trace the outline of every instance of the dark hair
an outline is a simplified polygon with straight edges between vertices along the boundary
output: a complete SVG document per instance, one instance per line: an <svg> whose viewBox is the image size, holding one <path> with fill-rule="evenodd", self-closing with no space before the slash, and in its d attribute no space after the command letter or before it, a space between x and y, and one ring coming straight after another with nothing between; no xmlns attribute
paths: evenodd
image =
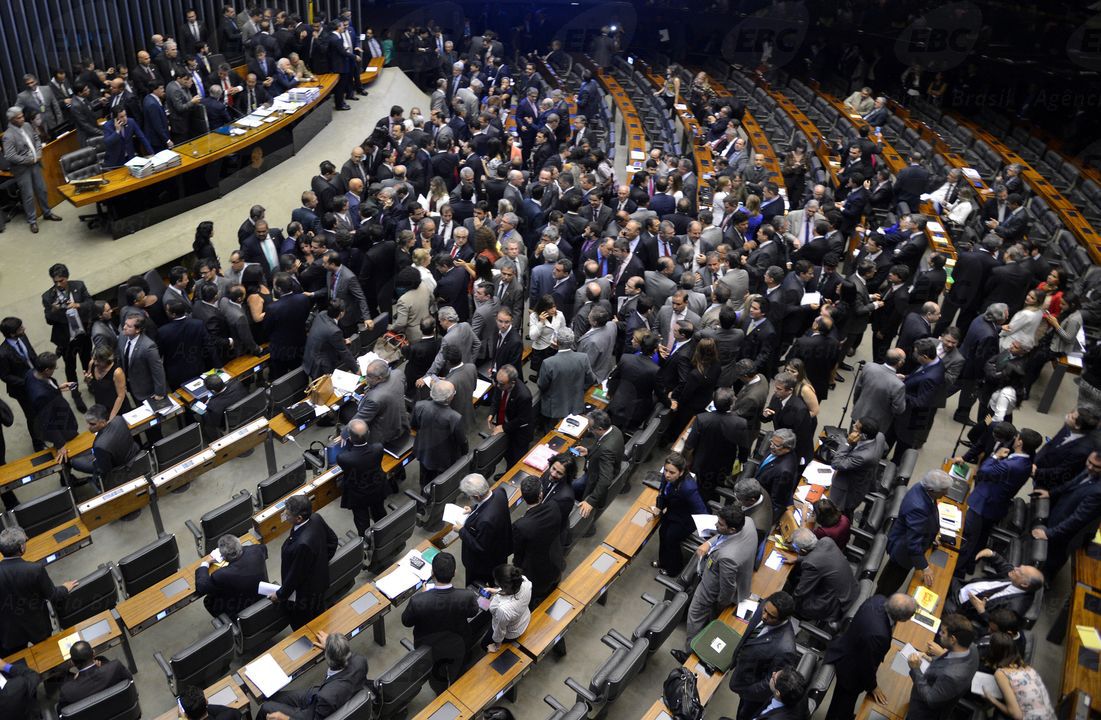
<svg viewBox="0 0 1101 720"><path fill-rule="evenodd" d="M94 659L94 654L92 646L86 641L80 640L72 645L70 649L70 658L74 667L79 668L84 667Z"/></svg>
<svg viewBox="0 0 1101 720"><path fill-rule="evenodd" d="M456 561L454 555L445 551L437 553L432 561L432 573L434 578L441 583L450 583L454 578L456 567Z"/></svg>
<svg viewBox="0 0 1101 720"><path fill-rule="evenodd" d="M189 685L184 687L181 692L179 698L180 705L183 710L184 714L188 720L199 720L207 716L208 702L202 689L198 687Z"/></svg>
<svg viewBox="0 0 1101 720"><path fill-rule="evenodd" d="M2 333L5 338L12 338L16 336L20 327L23 325L23 321L19 317L9 316L0 321L0 333Z"/></svg>
<svg viewBox="0 0 1101 720"><path fill-rule="evenodd" d="M521 495L525 504L529 505L535 505L539 503L542 492L541 480L537 477L528 475L521 482Z"/></svg>
<svg viewBox="0 0 1101 720"><path fill-rule="evenodd" d="M975 638L975 629L971 621L966 617L958 613L951 613L942 618L942 625L947 635L954 636L959 644L965 648L969 648Z"/></svg>
<svg viewBox="0 0 1101 720"><path fill-rule="evenodd" d="M514 595L520 591L524 579L521 569L513 565L506 563L495 567L493 571L493 577L495 582L503 595Z"/></svg>
<svg viewBox="0 0 1101 720"><path fill-rule="evenodd" d="M985 661L988 666L996 669L1012 665L1019 665L1023 663L1017 643L1008 633L999 631L990 634L988 647L985 654Z"/></svg>
<svg viewBox="0 0 1101 720"><path fill-rule="evenodd" d="M813 503L813 507L817 524L822 527L835 527L840 521L842 514L833 501L825 497L823 497Z"/></svg>
<svg viewBox="0 0 1101 720"><path fill-rule="evenodd" d="M780 619L785 620L793 615L795 611L795 599L788 593L781 590L771 594L764 600L774 606Z"/></svg>
<svg viewBox="0 0 1101 720"><path fill-rule="evenodd" d="M50 369L56 369L58 357L55 353L49 352L44 352L37 355L33 360L34 371L43 372Z"/></svg>
<svg viewBox="0 0 1101 720"><path fill-rule="evenodd" d="M742 509L735 504L729 504L721 507L718 512L718 517L724 521L731 530L738 532L743 529L745 522L745 515Z"/></svg>
<svg viewBox="0 0 1101 720"><path fill-rule="evenodd" d="M559 463L563 465L566 471L563 481L566 482L572 481L576 477L577 467L573 457L569 452L564 452L556 455L551 458L548 464L548 468L555 463Z"/></svg>
<svg viewBox="0 0 1101 720"><path fill-rule="evenodd" d="M1002 632L1009 634L1016 633L1021 630L1022 622L1021 616L1015 611L1007 607L993 608L987 612L987 619L988 623L996 626Z"/></svg>
<svg viewBox="0 0 1101 720"><path fill-rule="evenodd" d="M775 681L775 688L781 702L786 706L792 706L800 702L807 693L807 684L805 679L797 669L790 667L785 667L779 671Z"/></svg>

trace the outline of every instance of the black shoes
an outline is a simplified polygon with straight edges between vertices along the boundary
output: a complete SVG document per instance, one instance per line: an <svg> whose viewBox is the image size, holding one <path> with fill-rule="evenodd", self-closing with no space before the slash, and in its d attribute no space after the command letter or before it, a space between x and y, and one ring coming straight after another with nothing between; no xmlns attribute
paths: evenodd
<svg viewBox="0 0 1101 720"><path fill-rule="evenodd" d="M683 650L675 649L670 649L670 654L678 663L683 665L687 661L689 654Z"/></svg>
<svg viewBox="0 0 1101 720"><path fill-rule="evenodd" d="M335 110L340 111L346 111L351 110L351 107L347 104L346 103L335 107Z"/></svg>

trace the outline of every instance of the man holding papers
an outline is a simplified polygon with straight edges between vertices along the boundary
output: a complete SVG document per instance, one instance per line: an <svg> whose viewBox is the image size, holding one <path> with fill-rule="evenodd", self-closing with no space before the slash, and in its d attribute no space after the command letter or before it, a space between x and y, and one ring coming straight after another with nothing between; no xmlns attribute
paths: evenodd
<svg viewBox="0 0 1101 720"><path fill-rule="evenodd" d="M260 706L256 720L297 720L301 718L323 719L333 714L359 691L365 687L369 661L362 655L352 652L347 638L343 634L318 631L317 644L323 647L327 666L326 674L321 683L304 690L281 690Z"/></svg>
<svg viewBox="0 0 1101 720"><path fill-rule="evenodd" d="M294 495L286 500L283 515L284 521L291 523L292 528L281 549L281 569L282 585L271 597L272 601L284 604L290 625L294 631L312 620L325 609L325 594L329 586L329 561L335 553L338 543L337 536L321 517L313 514L311 500L303 495Z"/></svg>
<svg viewBox="0 0 1101 720"><path fill-rule="evenodd" d="M960 614L950 614L944 617L936 637L936 645L941 654L932 659L924 672L919 668L925 658L922 653L914 653L907 659L913 684L907 717L911 720L939 720L949 716L959 700L970 691L971 681L978 668L979 660L977 651L971 647L975 634L971 622Z"/></svg>

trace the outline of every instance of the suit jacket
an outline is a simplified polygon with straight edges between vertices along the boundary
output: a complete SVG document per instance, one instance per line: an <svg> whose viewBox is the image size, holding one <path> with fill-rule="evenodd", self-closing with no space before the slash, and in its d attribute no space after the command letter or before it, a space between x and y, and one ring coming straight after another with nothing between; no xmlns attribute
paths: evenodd
<svg viewBox="0 0 1101 720"><path fill-rule="evenodd" d="M349 443L338 453L336 461L342 470L343 491L341 498L341 507L346 509L361 510L368 509L372 504L381 502L385 499L388 489L385 482L385 475L382 470L383 444L369 441L365 444L357 446Z"/></svg>
<svg viewBox="0 0 1101 720"><path fill-rule="evenodd" d="M301 611L319 614L324 608L324 597L330 584L329 561L335 553L338 546L337 536L320 515L314 514L301 526L291 530L281 549L281 586L276 594L280 601L287 602L291 594L296 594L292 604Z"/></svg>
<svg viewBox="0 0 1101 720"><path fill-rule="evenodd" d="M615 357L614 352L617 334L617 327L615 323L610 322L599 328L592 328L582 335L578 344L578 351L586 355L589 359L592 368L598 382L604 382L611 373L615 363Z"/></svg>
<svg viewBox="0 0 1101 720"><path fill-rule="evenodd" d="M463 363L474 363L480 348L480 341L473 331L469 323L465 322L459 322L443 334L441 341L441 350L429 369L429 373L439 375L444 372L444 362L442 348L448 346L455 346L460 348Z"/></svg>
<svg viewBox="0 0 1101 720"><path fill-rule="evenodd" d="M250 355L258 355L261 351L254 339L249 321L244 308L226 298L220 298L218 305L219 309L225 315L231 336L234 341L234 352L235 356Z"/></svg>
<svg viewBox="0 0 1101 720"><path fill-rule="evenodd" d="M32 362L38 356L26 335L17 339L22 343L27 360L5 339L0 342L0 377L3 381L10 396L17 399L26 393L25 381L27 371L31 369L28 361Z"/></svg>
<svg viewBox="0 0 1101 720"><path fill-rule="evenodd" d="M795 578L793 594L796 604L796 615L803 620L838 620L851 604L857 588L856 580L846 558L831 538L820 538L812 551L798 560L798 564L792 574Z"/></svg>
<svg viewBox="0 0 1101 720"><path fill-rule="evenodd" d="M204 605L209 613L216 617L224 613L234 619L244 609L262 598L257 592L258 582L268 580L266 565L267 549L265 545L245 545L241 556L226 566L212 574L207 567L197 567L195 573L196 595L202 597Z"/></svg>
<svg viewBox="0 0 1101 720"><path fill-rule="evenodd" d="M410 425L410 418L405 406L405 378L401 373L392 372L388 380L366 389L358 405L353 419L362 419L368 423L370 443L378 442L386 445L401 438L408 432Z"/></svg>
<svg viewBox="0 0 1101 720"><path fill-rule="evenodd" d="M903 381L898 378L894 369L882 364L877 363L866 365L857 377L854 391L855 399L853 418L871 417L876 421L880 430L886 434L896 416L902 413L906 407L906 390Z"/></svg>
<svg viewBox="0 0 1101 720"><path fill-rule="evenodd" d="M766 319L754 329L747 330L745 340L742 346L741 358L752 360L754 364L754 372L762 373L770 377L774 374L777 359L780 337L770 320Z"/></svg>
<svg viewBox="0 0 1101 720"><path fill-rule="evenodd" d="M1101 515L1101 482L1087 478L1084 472L1064 484L1051 490L1051 508L1046 527L1046 532L1050 543L1066 547L1084 531L1090 532L1097 527L1098 519Z"/></svg>
<svg viewBox="0 0 1101 720"><path fill-rule="evenodd" d="M1071 429L1064 425L1055 436L1041 447L1035 458L1036 471L1034 475L1034 481L1037 487L1049 489L1060 485L1076 476L1085 465L1086 459L1096 446L1096 439L1091 435L1082 435L1071 439ZM0 366L2 366L5 347L0 345Z"/></svg>
<svg viewBox="0 0 1101 720"><path fill-rule="evenodd" d="M473 642L468 620L478 613L477 595L471 590L464 588L447 587L443 589L432 588L414 595L409 600L401 618L403 626L413 628L413 641L416 648L431 644L444 634L456 633L461 637L468 649Z"/></svg>
<svg viewBox="0 0 1101 720"><path fill-rule="evenodd" d="M215 364L213 344L203 321L192 317L183 317L171 321L158 329L158 344L162 352L165 377L169 388L177 388L206 371Z"/></svg>
<svg viewBox="0 0 1101 720"><path fill-rule="evenodd" d="M831 499L844 513L849 514L864 500L871 488L879 470L879 460L886 454L888 447L884 434L880 432L873 438L860 440L854 444L845 444L836 451L830 463L835 470L830 492ZM867 416L854 415L858 418Z"/></svg>
<svg viewBox="0 0 1101 720"><path fill-rule="evenodd" d="M140 448L133 438L125 419L119 415L109 421L105 427L96 434L93 444L95 468L98 474L105 475L112 470L125 466L140 452Z"/></svg>
<svg viewBox="0 0 1101 720"><path fill-rule="evenodd" d="M513 557L512 561L532 583L533 598L546 597L558 583L565 566L562 538L563 519L561 509L557 503L544 501L537 505L530 507L523 516L515 521L512 528Z"/></svg>
<svg viewBox="0 0 1101 720"><path fill-rule="evenodd" d="M1023 592L999 596L997 595L986 598L986 611L980 615L970 602L958 603L959 593L968 585L962 585L957 589L954 584L950 592L951 596L946 607L946 611L956 603L956 610L976 623L986 624L989 611L999 608L1007 608L1012 610L1022 617L1032 604L1033 600L1033 593ZM973 582L1001 581L1009 584L1008 573L1016 567L1001 555L996 553L985 560L988 569L993 569L995 576L978 576Z"/></svg>
<svg viewBox="0 0 1101 720"><path fill-rule="evenodd" d="M14 720L28 720L32 717L38 717L37 710L37 688L41 680L39 674L28 668L23 660L12 664L10 672L0 672L6 681L5 685L0 691L0 716Z"/></svg>
<svg viewBox="0 0 1101 720"><path fill-rule="evenodd" d="M768 492L773 501L774 514L782 509L792 505L792 496L799 478L799 459L796 451L793 450L781 456L774 456L773 460L767 462L767 457L757 469L757 480Z"/></svg>
<svg viewBox="0 0 1101 720"><path fill-rule="evenodd" d="M625 353L608 379L608 390L611 397L607 410L615 426L624 429L632 429L641 426L654 407L654 394L658 384L659 367L653 360L638 353Z"/></svg>
<svg viewBox="0 0 1101 720"><path fill-rule="evenodd" d="M460 366L451 368L445 378L454 385L455 393L449 406L462 416L462 428L465 433L469 433L473 427L474 417L474 407L472 399L478 380L476 367L470 363L464 363Z"/></svg>
<svg viewBox="0 0 1101 720"><path fill-rule="evenodd" d="M217 437L223 434L225 427L225 412L232 405L246 397L248 392L244 385L236 381L231 381L225 385L223 390L206 401L207 408L201 419L204 437Z"/></svg>
<svg viewBox="0 0 1101 720"><path fill-rule="evenodd" d="M320 684L310 687L300 698L309 703L298 708L304 712L290 715L295 720L311 720L325 718L334 714L358 692L364 688L367 682L368 660L361 654L353 653L349 656L346 666L340 671L323 679Z"/></svg>
<svg viewBox="0 0 1101 720"><path fill-rule="evenodd" d="M1021 309L1029 289L1034 286L1031 276L1031 272L1027 264L1023 262L1013 262L993 269L985 284L982 306L987 308L991 304L1000 302L1005 303L1008 307L1010 317Z"/></svg>
<svg viewBox="0 0 1101 720"><path fill-rule="evenodd" d="M579 501L583 501L596 508L604 508L610 501L608 491L618 472L620 464L623 459L624 445L624 435L617 427L613 426L590 447L586 459L586 482L583 496Z"/></svg>
<svg viewBox="0 0 1101 720"><path fill-rule="evenodd" d="M534 428L534 409L530 390L524 382L518 382L509 394L505 406L503 430L508 437L511 445L516 440L525 447L530 444ZM487 406L490 411L490 417L496 422L501 398L501 390L495 383Z"/></svg>
<svg viewBox="0 0 1101 720"><path fill-rule="evenodd" d="M931 547L939 532L939 516L935 502L920 484L911 487L905 495L897 518L891 526L888 535L887 551L892 560L904 567L922 570L929 565L924 553Z"/></svg>
<svg viewBox="0 0 1101 720"><path fill-rule="evenodd" d="M969 693L972 679L979 666L979 656L976 647L970 647L962 656L952 657L948 653L933 659L923 673L920 668L911 668L909 673L913 683L907 717L916 720L935 720L949 716L959 700Z"/></svg>
<svg viewBox="0 0 1101 720"><path fill-rule="evenodd" d="M1015 496L1032 474L1032 459L1026 455L1012 454L1002 460L992 456L985 458L976 475L974 486L967 500L968 509L977 513L985 519L996 522L1005 517Z"/></svg>
<svg viewBox="0 0 1101 720"><path fill-rule="evenodd" d="M769 382L765 377L758 375L759 379L751 384L746 384L736 393L734 412L745 419L747 424L747 434L751 444L759 435L761 423L761 414L766 404L769 391Z"/></svg>
<svg viewBox="0 0 1101 720"><path fill-rule="evenodd" d="M905 377L903 382L906 390L906 409L895 426L896 435L912 447L919 447L924 441L937 409L937 403L944 384L944 364L938 360L920 367Z"/></svg>
<svg viewBox="0 0 1101 720"><path fill-rule="evenodd" d="M182 87L176 79L166 84L165 89L166 93L165 102L170 123L172 128L176 134L182 137L189 137L199 132L199 123L193 123L192 119L196 117L195 111L198 107L191 103L191 93Z"/></svg>
<svg viewBox="0 0 1101 720"><path fill-rule="evenodd" d="M494 321L492 326L493 332L489 344L489 349L486 355L489 371L494 371L507 364L511 365L519 370L522 364L523 350L523 341L518 330L510 329L502 339Z"/></svg>
<svg viewBox="0 0 1101 720"><path fill-rule="evenodd" d="M697 415L685 443L685 450L692 450L691 470L697 477L702 485L714 484L720 479L730 474L739 448L749 446L751 439L748 434L746 419L733 412L705 412Z"/></svg>
<svg viewBox="0 0 1101 720"><path fill-rule="evenodd" d="M274 359L278 357L288 363L292 362L296 364L300 362L306 340L306 326L312 304L310 299L301 293L292 293L281 297L267 306L264 321L264 327L269 339L269 351Z"/></svg>
<svg viewBox="0 0 1101 720"><path fill-rule="evenodd" d="M102 137L103 133L97 122L97 114L85 99L78 96L73 96L69 111L70 116L77 132L78 144L82 147L86 145L91 138Z"/></svg>
<svg viewBox="0 0 1101 720"><path fill-rule="evenodd" d="M541 401L541 412L546 418L561 419L570 414L580 413L583 409L585 391L597 381L586 354L564 349L545 359L540 369L538 380L538 386L542 394Z"/></svg>
<svg viewBox="0 0 1101 720"><path fill-rule="evenodd" d="M411 420L411 429L418 431L415 437L413 451L416 458L425 468L435 471L443 471L468 452L468 446L462 416L451 408L431 400L422 400L415 404Z"/></svg>
<svg viewBox="0 0 1101 720"><path fill-rule="evenodd" d="M325 312L316 315L308 333L303 358L303 368L311 379L332 373L333 369L353 370L357 367L356 360L344 340L343 333L335 321Z"/></svg>
<svg viewBox="0 0 1101 720"><path fill-rule="evenodd" d="M129 390L138 404L155 395L165 397L169 389L166 378L166 372L156 345L145 333L137 336L129 361L126 358L126 348L130 338L124 335L119 336L118 341L117 356L126 374ZM200 372L208 368L203 368Z"/></svg>
<svg viewBox="0 0 1101 720"><path fill-rule="evenodd" d="M734 653L734 666L730 674L729 688L739 695L742 702L768 703L773 694L769 685L772 674L786 666L795 666L798 662L793 622L789 619L776 626L762 626L761 617L763 607L759 606L750 619ZM757 631L765 627L763 632Z"/></svg>
<svg viewBox="0 0 1101 720"><path fill-rule="evenodd" d="M68 345L70 337L66 308L58 304L58 298L56 290L52 287L42 294L41 298L46 322L51 326L50 342L61 349ZM68 289L72 302L81 303L92 298L84 282L77 280L69 280Z"/></svg>
<svg viewBox="0 0 1101 720"><path fill-rule="evenodd" d="M52 629L46 606L46 602L58 602L69 594L63 586L55 586L43 565L26 561L20 557L0 559L0 597L4 610L0 615L0 647L5 655L25 647L30 643L36 643L50 636Z"/></svg>
<svg viewBox="0 0 1101 720"><path fill-rule="evenodd" d="M42 115L42 125L52 137L54 130L64 122L64 118L60 104L50 87L39 85L37 89L41 96L41 105L30 90L24 90L17 95L15 104L24 109L27 121L32 122L40 115Z"/></svg>
<svg viewBox="0 0 1101 720"><path fill-rule="evenodd" d="M103 660L102 664L94 665L80 672L76 677L68 676L60 690L58 700L58 707L62 708L77 702L119 683L133 679L129 670L116 660Z"/></svg>
<svg viewBox="0 0 1101 720"><path fill-rule="evenodd" d="M824 656L824 662L834 664L838 686L853 691L873 691L877 686L877 670L890 648L893 626L886 613L886 597L882 595L873 595L860 606L844 633L834 638L828 647Z"/></svg>
<svg viewBox="0 0 1101 720"><path fill-rule="evenodd" d="M109 120L103 126L103 134L106 150L104 166L110 168L120 167L138 154L144 155L153 150L135 116L133 122L128 121L122 133L117 132L114 120Z"/></svg>
<svg viewBox="0 0 1101 720"><path fill-rule="evenodd" d="M468 584L473 580L487 581L492 579L494 567L506 563L513 550L512 526L509 511L507 491L503 488L497 488L491 492L490 496L475 507L466 520L460 532L462 543L462 560L466 573L466 580Z"/></svg>
<svg viewBox="0 0 1101 720"><path fill-rule="evenodd" d="M790 430L796 435L796 445L793 451L797 458L810 458L813 454L813 440L814 420L811 416L805 402L797 395L793 393L783 405L780 399L774 395L768 406L774 413L763 421L772 423L775 429L785 428Z"/></svg>
<svg viewBox="0 0 1101 720"><path fill-rule="evenodd" d="M975 250L959 253L956 264L953 269L953 283L947 296L961 309L977 309L983 297L986 284L992 270L1001 264L994 256L984 251Z"/></svg>
<svg viewBox="0 0 1101 720"><path fill-rule="evenodd" d="M814 333L796 339L787 355L788 359L797 358L802 359L805 364L807 379L813 387L817 398L821 401L828 397L829 387L832 380L832 373L838 359L840 350L838 341L828 335Z"/></svg>
<svg viewBox="0 0 1101 720"><path fill-rule="evenodd" d="M699 580L693 599L693 605L698 601L718 612L750 596L754 561L758 544L756 530L752 521L747 519L741 530L727 537L716 549L714 545L708 555L698 560Z"/></svg>

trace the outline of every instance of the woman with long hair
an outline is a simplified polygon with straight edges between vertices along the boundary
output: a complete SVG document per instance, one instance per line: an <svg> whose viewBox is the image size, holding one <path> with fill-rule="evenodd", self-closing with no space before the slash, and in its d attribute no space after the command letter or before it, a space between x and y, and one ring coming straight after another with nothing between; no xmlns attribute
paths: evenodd
<svg viewBox="0 0 1101 720"><path fill-rule="evenodd" d="M994 669L994 677L1003 699L996 698L984 689L984 696L1002 716L1018 720L1054 720L1056 716L1048 693L1039 673L1022 659L1016 643L1006 632L995 632L990 635L987 657L988 665Z"/></svg>
<svg viewBox="0 0 1101 720"><path fill-rule="evenodd" d="M202 221L197 226L195 232L195 237L193 243L193 250L198 260L209 259L217 259L217 254L213 244L213 240L214 226L212 221Z"/></svg>
<svg viewBox="0 0 1101 720"><path fill-rule="evenodd" d="M126 392L126 375L116 360L115 348L103 345L94 348L92 355L92 362L84 377L95 404L103 405L108 411L108 420L113 419L117 414L129 412L131 408Z"/></svg>
<svg viewBox="0 0 1101 720"><path fill-rule="evenodd" d="M419 198L418 202L425 210L429 216L435 217L439 217L442 207L449 204L449 193L443 178L435 174L431 179L429 185L427 195Z"/></svg>
<svg viewBox="0 0 1101 720"><path fill-rule="evenodd" d="M823 497L812 504L812 510L806 513L804 520L804 526L813 531L817 538L831 538L839 549L845 549L850 538L851 522L828 497Z"/></svg>
<svg viewBox="0 0 1101 720"><path fill-rule="evenodd" d="M781 164L781 173L791 207L802 207L802 200L806 190L808 167L806 156L806 148L802 143L797 143L792 146Z"/></svg>
<svg viewBox="0 0 1101 720"><path fill-rule="evenodd" d="M710 514L700 493L694 476L688 472L688 463L682 454L674 452L666 457L661 470L661 481L655 506L649 511L659 518L659 539L658 560L651 563L652 567L658 568L663 575L678 575L683 568L684 560L680 547L682 542L694 532L695 526L692 514Z"/></svg>
<svg viewBox="0 0 1101 720"><path fill-rule="evenodd" d="M486 649L490 653L498 652L503 642L517 640L527 628L532 617L529 606L532 590L532 582L523 575L521 569L511 564L502 564L493 569L493 576L496 587L486 588L486 592L491 596L488 606L491 622L491 642Z"/></svg>
<svg viewBox="0 0 1101 720"><path fill-rule="evenodd" d="M247 311L250 328L254 339L258 344L265 342L267 338L263 323L267 308L274 299L270 290L267 286L261 268L254 264L246 267L242 273L241 283L246 292L245 307Z"/></svg>
<svg viewBox="0 0 1101 720"><path fill-rule="evenodd" d="M696 344L691 361L691 367L683 383L672 389L669 395L670 406L673 412L672 420L668 432L670 438L676 438L692 418L704 410L711 401L721 372L717 345L713 338L703 338Z"/></svg>
<svg viewBox="0 0 1101 720"><path fill-rule="evenodd" d="M545 294L537 302L529 314L529 338L532 342L532 350L530 364L533 372L538 373L543 361L555 353L557 349L557 333L566 327L564 314L558 311L553 295Z"/></svg>
<svg viewBox="0 0 1101 720"><path fill-rule="evenodd" d="M1064 290L1067 278L1067 272L1062 266L1052 267L1044 281L1038 284L1035 290L1045 294L1046 298L1043 304L1045 315L1058 318L1063 308Z"/></svg>
<svg viewBox="0 0 1101 720"><path fill-rule="evenodd" d="M763 223L764 216L760 212L761 200L760 196L751 193L747 195L744 204L744 209L749 219L749 225L746 233L746 237L756 237L758 228L766 227Z"/></svg>
<svg viewBox="0 0 1101 720"><path fill-rule="evenodd" d="M1007 324L1003 325L999 337L999 350L1008 350L1014 341L1024 340L1028 341L1030 346L1034 344L1037 333L1043 320L1044 312L1043 306L1046 300L1046 294L1038 290L1029 290L1026 296L1023 308L1014 314Z"/></svg>

